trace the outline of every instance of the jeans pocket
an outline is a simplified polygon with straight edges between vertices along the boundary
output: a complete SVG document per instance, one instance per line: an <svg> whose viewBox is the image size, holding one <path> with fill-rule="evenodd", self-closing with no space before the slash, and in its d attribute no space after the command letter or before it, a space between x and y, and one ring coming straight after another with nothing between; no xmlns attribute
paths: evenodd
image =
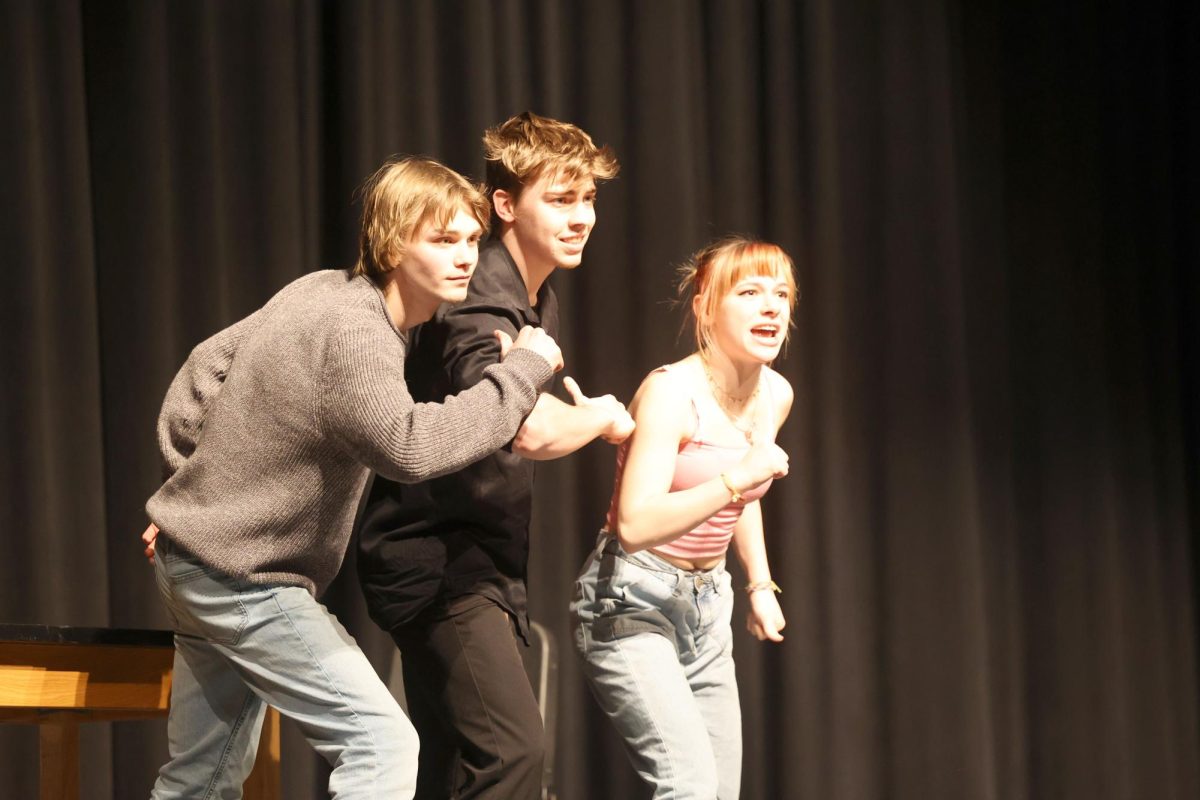
<svg viewBox="0 0 1200 800"><path fill-rule="evenodd" d="M724 596L732 593L732 574L723 568L715 574L715 581L718 593Z"/></svg>
<svg viewBox="0 0 1200 800"><path fill-rule="evenodd" d="M601 562L597 593L597 597L613 597L640 606L656 607L666 603L674 596L678 579L676 574L649 569L634 558L623 554L606 554Z"/></svg>
<svg viewBox="0 0 1200 800"><path fill-rule="evenodd" d="M193 568L181 575L172 577L174 605L181 624L178 629L181 633L196 635L212 643L235 646L240 642L248 620L248 611L240 591L221 579L225 577L220 573L205 567L200 569ZM262 591L257 586L254 591Z"/></svg>
<svg viewBox="0 0 1200 800"><path fill-rule="evenodd" d="M248 614L245 606L239 597L224 598L218 613L214 615L209 615L199 618L207 639L212 642L231 646L235 646L239 644L246 627L248 619Z"/></svg>
<svg viewBox="0 0 1200 800"><path fill-rule="evenodd" d="M691 649L690 632L686 630L687 602L678 595L678 574L653 569L638 562L638 558L620 553L604 553L594 606L595 616L592 622L592 636L598 642L609 642L641 634L658 634L675 643L677 648Z"/></svg>
<svg viewBox="0 0 1200 800"><path fill-rule="evenodd" d="M161 556L165 577L173 584L185 583L200 577L211 575L218 571L193 557L170 546Z"/></svg>
<svg viewBox="0 0 1200 800"><path fill-rule="evenodd" d="M655 609L635 609L625 610L618 608L611 608L609 613L603 613L595 618L592 624L592 637L598 642L609 642L641 634L659 634L674 642L677 635L674 626L665 614Z"/></svg>
<svg viewBox="0 0 1200 800"><path fill-rule="evenodd" d="M274 585L262 587L273 597L277 610L283 612L299 608L307 608L315 604L324 610L324 606L318 603L306 589L299 586Z"/></svg>

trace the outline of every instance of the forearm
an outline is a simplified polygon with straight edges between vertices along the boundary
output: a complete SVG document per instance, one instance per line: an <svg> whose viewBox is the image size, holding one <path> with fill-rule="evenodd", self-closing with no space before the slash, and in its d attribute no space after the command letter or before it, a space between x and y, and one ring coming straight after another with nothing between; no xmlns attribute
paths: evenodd
<svg viewBox="0 0 1200 800"><path fill-rule="evenodd" d="M579 449L604 433L612 423L612 416L605 408L589 405L569 405L544 392L539 398L533 410L523 423L513 442L513 452L525 458L536 460L548 460L563 457Z"/></svg>
<svg viewBox="0 0 1200 800"><path fill-rule="evenodd" d="M711 517L730 502L732 494L721 478L717 477L682 491L664 493L622 503L619 509L617 534L623 548L631 552L666 544L692 530Z"/></svg>
<svg viewBox="0 0 1200 800"><path fill-rule="evenodd" d="M772 580L764 539L760 507L757 501L747 505L734 531L733 542L735 552L747 577L747 581L752 584Z"/></svg>
<svg viewBox="0 0 1200 800"><path fill-rule="evenodd" d="M748 505L735 527L733 540L735 551L747 576L750 608L747 619L747 628L757 639L778 642L783 640L782 630L786 623L776 595L778 588L772 580L766 554L760 506L757 501Z"/></svg>
<svg viewBox="0 0 1200 800"><path fill-rule="evenodd" d="M364 403L360 397L342 405L347 409L360 409L355 415L338 423L365 464L391 480L403 483L421 482L461 469L510 442L522 421L534 406L541 386L553 373L545 358L524 350L515 350L504 363L489 368L478 384L439 403L413 403L407 392L375 391ZM383 404L389 395L394 400L390 405ZM338 409L337 403L331 403L331 409ZM333 411L343 417L346 411Z"/></svg>

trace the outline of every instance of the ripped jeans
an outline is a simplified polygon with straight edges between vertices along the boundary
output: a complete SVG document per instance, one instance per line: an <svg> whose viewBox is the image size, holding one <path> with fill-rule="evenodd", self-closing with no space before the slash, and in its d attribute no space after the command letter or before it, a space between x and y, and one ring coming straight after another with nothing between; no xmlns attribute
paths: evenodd
<svg viewBox="0 0 1200 800"><path fill-rule="evenodd" d="M603 530L576 583L571 609L574 643L584 662L584 672L595 697L624 740L635 769L654 789L653 800L734 800L738 797L741 771L741 718L732 651L731 617L733 606L731 579L723 564L709 570L691 572L681 569L649 551L626 554L614 536Z"/></svg>

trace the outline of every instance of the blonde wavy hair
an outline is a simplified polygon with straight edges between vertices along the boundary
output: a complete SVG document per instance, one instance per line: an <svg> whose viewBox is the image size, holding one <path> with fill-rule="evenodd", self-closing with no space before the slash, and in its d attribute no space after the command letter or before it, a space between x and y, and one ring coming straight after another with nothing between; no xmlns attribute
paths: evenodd
<svg viewBox="0 0 1200 800"><path fill-rule="evenodd" d="M531 184L547 173L558 175L572 182L588 178L598 182L616 177L620 168L615 154L609 146L596 146L588 134L575 125L540 116L527 111L485 131L483 141L486 164L485 177L489 196L496 190L504 190L516 201L524 187Z"/></svg>
<svg viewBox="0 0 1200 800"><path fill-rule="evenodd" d="M366 180L357 193L363 204L358 260L353 269L354 275L363 275L380 285L385 277L403 258L406 245L424 224L431 221L442 226L448 225L459 210L464 210L475 219L486 233L489 226L490 204L481 189L459 173L432 159L416 157L392 158Z"/></svg>

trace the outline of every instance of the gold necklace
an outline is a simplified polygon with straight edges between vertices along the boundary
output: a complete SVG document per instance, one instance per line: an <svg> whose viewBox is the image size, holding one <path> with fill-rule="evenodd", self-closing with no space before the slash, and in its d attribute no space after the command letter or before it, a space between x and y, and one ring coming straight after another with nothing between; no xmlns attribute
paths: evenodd
<svg viewBox="0 0 1200 800"><path fill-rule="evenodd" d="M761 384L761 376L754 389L747 397L740 398L730 393L720 386L716 380L707 361L701 357L701 362L709 384L713 391L714 400L732 426L744 436L748 444L753 444L754 424L754 413ZM721 398L722 396L733 402L744 405L740 414L733 414ZM738 422L746 412L750 412L750 422L747 428Z"/></svg>

